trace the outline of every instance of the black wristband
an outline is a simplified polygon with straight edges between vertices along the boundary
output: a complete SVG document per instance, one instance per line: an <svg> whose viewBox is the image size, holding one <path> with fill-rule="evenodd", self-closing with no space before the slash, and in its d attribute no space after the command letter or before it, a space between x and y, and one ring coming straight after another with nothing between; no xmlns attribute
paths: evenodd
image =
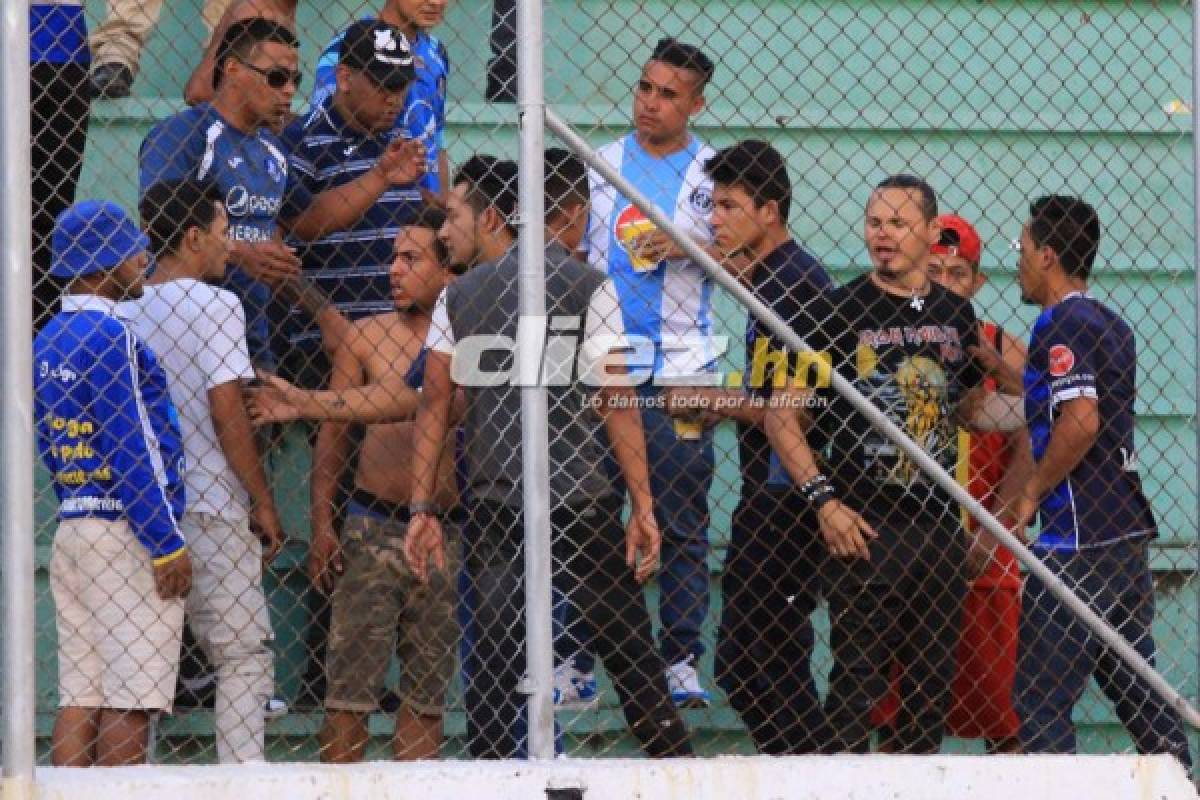
<svg viewBox="0 0 1200 800"><path fill-rule="evenodd" d="M801 484L798 488L799 493L813 510L818 510L835 497L835 491L827 477L820 473Z"/></svg>

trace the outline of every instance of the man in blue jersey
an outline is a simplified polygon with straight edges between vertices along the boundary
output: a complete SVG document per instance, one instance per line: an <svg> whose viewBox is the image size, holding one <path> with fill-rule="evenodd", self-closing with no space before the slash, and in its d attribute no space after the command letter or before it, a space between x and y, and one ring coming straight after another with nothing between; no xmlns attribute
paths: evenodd
<svg viewBox="0 0 1200 800"><path fill-rule="evenodd" d="M68 282L60 313L49 321L34 342L34 394L39 453L52 478L59 505L50 569L58 641L59 711L52 738L52 762L57 766L115 766L145 762L151 713L170 709L179 661L185 595L191 584L191 563L179 522L185 504L183 444L165 375L152 352L137 337L117 311L117 300L141 295L148 242L120 207L111 202L83 201L60 214L53 235L52 275Z"/></svg>
<svg viewBox="0 0 1200 800"><path fill-rule="evenodd" d="M277 22L292 30L296 31L296 14L299 0L232 0L213 22L212 32L200 62L189 77L184 88L184 100L189 106L211 101L213 97L213 78L218 49L229 26L237 22L254 18L263 18Z"/></svg>
<svg viewBox="0 0 1200 800"><path fill-rule="evenodd" d="M711 352L712 284L700 267L684 258L664 232L658 231L646 216L598 175L591 175L592 214L585 248L588 262L610 275L616 287L627 333L644 337L656 345L653 385L641 387L646 402L643 417L656 511L663 534L663 567L659 577L660 590L661 644L673 698L681 705L706 706L710 697L697 678L696 661L704 650L700 635L709 604L707 557L708 494L714 467L712 432L686 422L673 423L663 409L655 407L662 386L706 381L719 354ZM687 130L689 119L704 108L704 90L716 67L699 48L667 38L658 43L635 85L633 108L635 131L600 149L599 154L686 231L707 246L711 240L712 181L704 174L704 164L714 153ZM591 659L581 655L574 661L581 678L590 675Z"/></svg>
<svg viewBox="0 0 1200 800"><path fill-rule="evenodd" d="M401 113L394 123L397 134L419 140L424 147L428 167L416 185L421 189L434 194L444 194L448 168L444 144L446 85L449 73L449 62L445 45L428 31L442 22L449 0L386 0L377 17L364 17L365 21L377 20L397 27L412 47L416 78L409 90ZM336 73L345 32L337 36L327 45L318 62L313 93L310 102L312 108L318 108L336 89Z"/></svg>
<svg viewBox="0 0 1200 800"><path fill-rule="evenodd" d="M139 156L139 188L142 193L157 183L191 178L216 183L230 219L231 265L224 284L243 302L246 318L246 331L251 359L261 367L275 365L270 349L267 310L272 288L298 275L300 263L294 252L283 243L277 223L281 216L295 216L310 203L298 191L289 192L288 165L283 146L268 128L280 125L289 113L291 101L300 81L296 37L285 25L258 18L233 23L226 31L218 51L214 100L174 115L154 127L143 141Z"/></svg>
<svg viewBox="0 0 1200 800"><path fill-rule="evenodd" d="M388 275L393 243L399 228L415 217L423 204L415 181L424 174L426 164L422 142L404 136L394 126L415 77L414 58L408 41L397 27L376 20L353 23L344 34L336 73L337 89L307 115L291 124L283 134L292 178L313 198L311 211L288 228L301 260L303 275L351 321L393 309ZM328 343L322 352L322 331L297 307L282 326L288 341L282 357L286 375L308 388L323 388L329 374Z"/></svg>
<svg viewBox="0 0 1200 800"><path fill-rule="evenodd" d="M1080 198L1048 195L1035 201L1021 233L1018 278L1024 300L1043 308L1032 332L1024 378L1025 410L1036 466L1018 506L1015 530L1020 534L1038 513L1042 531L1031 547L1053 571L1152 664L1156 655L1151 630L1154 613L1154 587L1148 559L1148 544L1157 534L1156 522L1141 485L1134 439L1137 372L1135 334L1123 319L1086 292L1099 243L1100 224L1095 210ZM1014 695L1023 749L1031 753L1074 753L1077 745L1072 712L1090 677L1096 679L1141 753L1170 753L1190 765L1189 746L1177 712L1031 575L1026 580L1022 599L1019 658Z"/></svg>

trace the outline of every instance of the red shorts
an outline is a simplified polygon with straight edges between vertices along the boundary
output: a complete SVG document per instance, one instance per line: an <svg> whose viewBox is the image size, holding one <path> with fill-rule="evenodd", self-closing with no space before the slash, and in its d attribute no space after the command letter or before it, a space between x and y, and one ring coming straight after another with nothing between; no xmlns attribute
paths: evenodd
<svg viewBox="0 0 1200 800"><path fill-rule="evenodd" d="M958 668L952 687L952 697L947 719L947 733L955 737L997 739L1018 736L1019 721L1012 705L1012 693L1016 670L1020 600L1020 588L1011 586L973 586L969 590L964 601L961 636L958 651ZM877 727L893 724L899 705L898 691L900 664L893 667L890 690L872 712L872 722Z"/></svg>

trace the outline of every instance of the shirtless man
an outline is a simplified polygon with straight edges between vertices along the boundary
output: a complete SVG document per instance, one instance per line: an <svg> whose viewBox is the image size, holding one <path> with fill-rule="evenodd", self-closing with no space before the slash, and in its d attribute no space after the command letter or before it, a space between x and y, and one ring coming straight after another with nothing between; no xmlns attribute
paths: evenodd
<svg viewBox="0 0 1200 800"><path fill-rule="evenodd" d="M185 86L184 93L185 102L189 105L195 105L212 100L214 92L213 76L217 47L229 25L236 21L260 17L283 24L294 32L296 31L296 13L299 0L234 0L226 9L208 41L200 64L194 69Z"/></svg>
<svg viewBox="0 0 1200 800"><path fill-rule="evenodd" d="M403 761L437 757L442 737L443 699L454 669L458 631L454 618L456 565L422 586L416 583L404 563L402 551L410 494L412 421L373 424L366 428L340 542L334 528L334 505L339 479L348 464L352 422L327 422L321 427L315 451L312 490L313 534L308 563L309 574L319 592L332 592L333 614L327 665L326 721L320 735L322 761L336 763L362 761L368 736L367 715L376 709L393 651L401 662L400 699L393 743L394 757ZM413 396L421 384L424 359L422 351L435 301L450 278L445 249L435 234L445 220L440 211L429 208L397 234L390 277L396 310L354 322L346 341L334 357L331 389L337 390L374 383L399 371ZM437 499L440 508L452 509L444 523L457 533L458 505L452 450L442 458Z"/></svg>

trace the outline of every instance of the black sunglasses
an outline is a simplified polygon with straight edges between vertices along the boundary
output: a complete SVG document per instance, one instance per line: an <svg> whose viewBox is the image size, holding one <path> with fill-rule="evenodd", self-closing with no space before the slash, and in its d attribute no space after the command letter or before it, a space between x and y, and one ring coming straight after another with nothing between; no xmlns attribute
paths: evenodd
<svg viewBox="0 0 1200 800"><path fill-rule="evenodd" d="M298 70L289 70L283 67L273 67L269 69L263 69L244 60L236 59L243 65L262 76L270 88L278 90L286 87L289 82L293 83L298 90L303 80L303 73Z"/></svg>

